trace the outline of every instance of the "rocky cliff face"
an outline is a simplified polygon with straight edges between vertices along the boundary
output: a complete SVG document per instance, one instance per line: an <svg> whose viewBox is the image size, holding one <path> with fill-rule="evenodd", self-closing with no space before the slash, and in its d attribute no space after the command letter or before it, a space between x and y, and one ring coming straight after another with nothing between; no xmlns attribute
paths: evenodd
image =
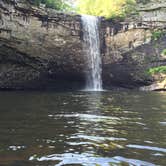
<svg viewBox="0 0 166 166"><path fill-rule="evenodd" d="M1 0L0 3L0 89L17 89L38 88L66 86L74 84L74 86L83 86L85 82L85 74L89 71L84 68L86 62L82 48L82 32L80 16L76 15L60 13L50 9L41 8L37 8L31 5L27 1L21 0ZM161 55L161 51L165 48L166 42L166 38L164 35L157 41L151 41L154 30L162 29L166 28L166 11L165 13L166 7L164 1L148 8L148 4L144 7L140 5L139 8L139 15L134 15L122 22L107 20L101 20L101 48L103 63L103 77L104 85L108 87L112 85L120 86L129 88L136 87L143 85L149 84L154 80L145 74L145 70L151 66L165 65L165 59Z"/></svg>
<svg viewBox="0 0 166 166"><path fill-rule="evenodd" d="M25 1L21 0L17 1L11 1L1 0L0 3L0 72L0 88L35 88L45 86L49 80L53 81L66 80L70 81L75 80L80 81L84 80L83 62L84 62L83 58L81 41L80 26L80 16L75 16L63 14L50 9L36 8Z"/></svg>
<svg viewBox="0 0 166 166"><path fill-rule="evenodd" d="M111 83L125 87L137 87L152 84L156 79L147 74L147 69L154 67L166 65L166 56L162 56L162 52L166 47L166 35L165 31L166 27L166 4L165 0L159 0L155 1L151 0L148 0L148 3L139 3L137 7L137 12L132 14L128 17L122 22L112 22L104 20L102 24L102 28L105 33L104 39L104 43L105 47L103 59L104 63L104 77L105 84L109 85Z"/></svg>

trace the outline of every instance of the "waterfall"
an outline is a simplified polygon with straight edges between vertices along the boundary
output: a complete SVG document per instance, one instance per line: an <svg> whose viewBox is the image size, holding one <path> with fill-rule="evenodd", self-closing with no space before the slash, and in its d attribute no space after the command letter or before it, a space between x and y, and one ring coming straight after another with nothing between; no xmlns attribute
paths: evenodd
<svg viewBox="0 0 166 166"><path fill-rule="evenodd" d="M84 15L82 15L83 33L84 44L84 48L86 55L87 64L87 68L90 69L90 73L87 73L87 82L86 89L88 90L97 91L101 91L102 89L102 63L100 53L100 47L99 28L99 18L94 16Z"/></svg>

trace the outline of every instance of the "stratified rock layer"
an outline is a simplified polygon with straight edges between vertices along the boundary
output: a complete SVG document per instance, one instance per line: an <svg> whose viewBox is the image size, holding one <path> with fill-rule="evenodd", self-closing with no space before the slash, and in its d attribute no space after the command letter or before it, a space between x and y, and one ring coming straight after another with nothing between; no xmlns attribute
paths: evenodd
<svg viewBox="0 0 166 166"><path fill-rule="evenodd" d="M78 81L84 79L83 68L83 61L82 46L80 38L81 37L80 30L80 16L75 16L63 14L50 9L42 9L36 8L27 3L23 1L9 1L8 4L5 0L0 2L0 57L1 61L0 66L0 88L36 88L41 86L45 86L49 79L58 80L63 80L67 79L69 81L73 79L78 80Z"/></svg>
<svg viewBox="0 0 166 166"><path fill-rule="evenodd" d="M82 48L82 27L81 20L79 15L67 14L61 13L51 9L42 8L37 8L33 6L26 1L22 0L1 0L0 3L0 89L26 89L31 88L33 89L51 87L55 88L62 87L83 87L85 82L85 76L90 70L84 67L87 66L84 51ZM152 41L153 31L166 28L166 7L164 2L153 1L146 5L140 5L138 10L141 15L132 15L122 22L118 21L106 20L101 20L101 48L103 63L103 78L104 86L108 88L114 85L129 88L133 88L150 84L154 81L152 78L146 75L146 71L149 67L156 66L165 65L165 59L161 55L162 50L166 47L166 39L165 35L156 41ZM149 4L153 4L155 5L149 7Z"/></svg>
<svg viewBox="0 0 166 166"><path fill-rule="evenodd" d="M166 31L165 33L166 25L166 5L165 0L156 0L158 1L149 0L147 4L138 3L137 9L137 13L129 16L123 22L113 21L112 22L104 20L102 23L102 33L105 32L103 41L104 45L103 52L103 59L104 63L103 68L104 68L103 77L105 84L109 86L111 84L117 85L125 87L137 87L151 84L156 80L152 77L147 74L147 70L152 67L154 67L166 65L166 57L162 57L162 52L166 47Z"/></svg>

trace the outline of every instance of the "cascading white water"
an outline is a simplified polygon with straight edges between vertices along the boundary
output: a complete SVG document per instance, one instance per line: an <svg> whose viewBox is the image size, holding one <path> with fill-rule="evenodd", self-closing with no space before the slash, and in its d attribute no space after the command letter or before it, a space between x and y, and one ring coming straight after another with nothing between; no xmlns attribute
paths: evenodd
<svg viewBox="0 0 166 166"><path fill-rule="evenodd" d="M99 18L94 16L84 15L82 15L83 30L84 48L86 53L87 61L87 66L90 70L90 73L87 73L87 82L86 89L88 90L97 91L101 91L102 89L102 63L100 53L100 47L99 28Z"/></svg>

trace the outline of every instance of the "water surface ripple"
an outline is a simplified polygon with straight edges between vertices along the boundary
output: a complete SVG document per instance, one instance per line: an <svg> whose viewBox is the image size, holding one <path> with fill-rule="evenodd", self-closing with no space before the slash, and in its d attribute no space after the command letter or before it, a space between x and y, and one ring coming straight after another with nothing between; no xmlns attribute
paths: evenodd
<svg viewBox="0 0 166 166"><path fill-rule="evenodd" d="M0 166L76 166L118 166L122 165L135 166L153 166L157 165L164 166L166 162L166 127L165 123L166 119L166 93L152 92L154 93L128 92L120 92L103 92L29 92L0 92L0 109L1 113L0 120Z"/></svg>

